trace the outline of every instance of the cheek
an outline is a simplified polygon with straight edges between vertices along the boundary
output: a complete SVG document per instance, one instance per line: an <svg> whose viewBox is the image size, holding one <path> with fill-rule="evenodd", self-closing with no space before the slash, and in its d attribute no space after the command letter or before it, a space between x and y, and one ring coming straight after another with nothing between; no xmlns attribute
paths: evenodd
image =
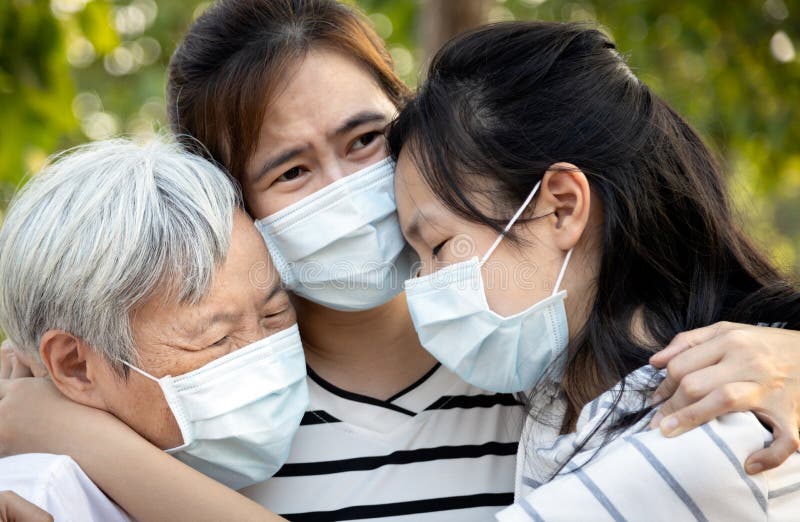
<svg viewBox="0 0 800 522"><path fill-rule="evenodd" d="M504 249L499 248L483 266L482 271L485 293L490 309L502 316L509 316L520 312L546 298L551 294L553 277L548 277L551 271L550 263L529 259L525 259Z"/></svg>
<svg viewBox="0 0 800 522"><path fill-rule="evenodd" d="M162 449L168 449L178 446L182 443L182 438L176 421L158 384L132 372L128 378L127 382L119 381L116 387L107 393L108 411L114 415L151 443Z"/></svg>
<svg viewBox="0 0 800 522"><path fill-rule="evenodd" d="M380 142L368 146L369 151L365 151L367 155L355 161L351 162L347 169L347 175L351 174L370 166L383 160L389 156L386 146L385 140L383 138L379 138Z"/></svg>
<svg viewBox="0 0 800 522"><path fill-rule="evenodd" d="M247 208L252 218L256 220L268 217L311 195L330 184L330 180L316 172L305 175L310 177L299 185L293 183L273 184L268 190L260 190L247 187L243 188L244 197Z"/></svg>
<svg viewBox="0 0 800 522"><path fill-rule="evenodd" d="M269 216L284 208L293 202L287 195L273 194L268 190L265 191L245 186L242 189L246 206L252 218L258 220Z"/></svg>

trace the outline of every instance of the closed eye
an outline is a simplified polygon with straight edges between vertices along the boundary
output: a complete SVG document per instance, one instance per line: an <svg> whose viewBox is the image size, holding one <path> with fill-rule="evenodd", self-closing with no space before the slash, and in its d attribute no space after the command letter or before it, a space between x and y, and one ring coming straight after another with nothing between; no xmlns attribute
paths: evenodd
<svg viewBox="0 0 800 522"><path fill-rule="evenodd" d="M226 342L227 342L229 338L230 337L226 335L221 338L215 342L210 345L212 347L216 347L221 346Z"/></svg>
<svg viewBox="0 0 800 522"><path fill-rule="evenodd" d="M287 312L288 308L284 308L279 311L272 313L268 313L263 316L265 319L269 319L279 317Z"/></svg>
<svg viewBox="0 0 800 522"><path fill-rule="evenodd" d="M440 243L434 247L433 246L432 253L435 258L436 257L447 242L447 240L445 240Z"/></svg>

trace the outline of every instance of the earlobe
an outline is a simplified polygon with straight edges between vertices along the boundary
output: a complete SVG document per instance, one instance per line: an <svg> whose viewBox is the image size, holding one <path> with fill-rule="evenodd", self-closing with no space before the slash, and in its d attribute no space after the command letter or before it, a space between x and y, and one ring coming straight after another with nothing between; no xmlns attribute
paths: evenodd
<svg viewBox="0 0 800 522"><path fill-rule="evenodd" d="M585 174L574 165L567 163L556 163L549 168L542 181L541 194L542 200L547 201L552 210L555 221L555 244L561 250L566 251L575 247L587 226L589 220L591 193L589 182Z"/></svg>
<svg viewBox="0 0 800 522"><path fill-rule="evenodd" d="M96 355L82 339L68 332L59 330L50 330L43 335L40 344L40 355L43 363L52 381L62 394L73 401L103 410L104 404L98 393L96 378L99 361Z"/></svg>

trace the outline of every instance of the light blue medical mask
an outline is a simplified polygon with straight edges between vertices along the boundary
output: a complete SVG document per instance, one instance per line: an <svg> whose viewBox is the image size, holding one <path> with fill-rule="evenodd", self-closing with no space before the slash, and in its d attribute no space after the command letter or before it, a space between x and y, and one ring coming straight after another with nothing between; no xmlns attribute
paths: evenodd
<svg viewBox="0 0 800 522"><path fill-rule="evenodd" d="M291 442L308 405L305 359L297 324L285 330L212 361L198 369L176 377L166 376L159 379L127 363L130 368L159 384L181 431L184 443L166 452L202 473L234 489L239 489L268 479L283 465L288 457Z"/></svg>
<svg viewBox="0 0 800 522"><path fill-rule="evenodd" d="M294 293L326 307L344 311L370 310L387 302L402 292L403 281L411 275L412 267L418 259L403 237L397 218L393 181L395 164L388 158L345 177L268 217L255 222L262 234L274 263L286 287Z"/></svg>
<svg viewBox="0 0 800 522"><path fill-rule="evenodd" d="M567 291L558 291L573 250L567 253L551 296L512 316L503 317L491 310L485 296L481 267L489 258L532 200L541 184L537 184L499 237L480 260L476 258L450 265L426 276L408 280L405 284L408 305L414 325L422 345L446 367L474 386L493 392L507 393L531 390L540 380L549 366L568 344L568 329L564 301Z"/></svg>

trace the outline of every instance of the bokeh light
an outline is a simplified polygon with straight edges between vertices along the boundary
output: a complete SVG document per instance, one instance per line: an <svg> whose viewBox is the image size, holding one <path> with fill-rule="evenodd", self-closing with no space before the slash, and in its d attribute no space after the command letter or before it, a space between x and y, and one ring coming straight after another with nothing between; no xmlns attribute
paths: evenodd
<svg viewBox="0 0 800 522"><path fill-rule="evenodd" d="M772 54L776 60L782 63L786 63L794 61L796 57L795 47L792 41L784 31L777 31L770 40L770 49Z"/></svg>
<svg viewBox="0 0 800 522"><path fill-rule="evenodd" d="M383 13L372 13L369 17L377 33L381 38L386 39L390 38L393 32L393 25L391 19Z"/></svg>
<svg viewBox="0 0 800 522"><path fill-rule="evenodd" d="M73 67L82 68L89 66L94 62L96 55L95 49L90 40L82 36L76 36L69 41L67 49L67 60Z"/></svg>

